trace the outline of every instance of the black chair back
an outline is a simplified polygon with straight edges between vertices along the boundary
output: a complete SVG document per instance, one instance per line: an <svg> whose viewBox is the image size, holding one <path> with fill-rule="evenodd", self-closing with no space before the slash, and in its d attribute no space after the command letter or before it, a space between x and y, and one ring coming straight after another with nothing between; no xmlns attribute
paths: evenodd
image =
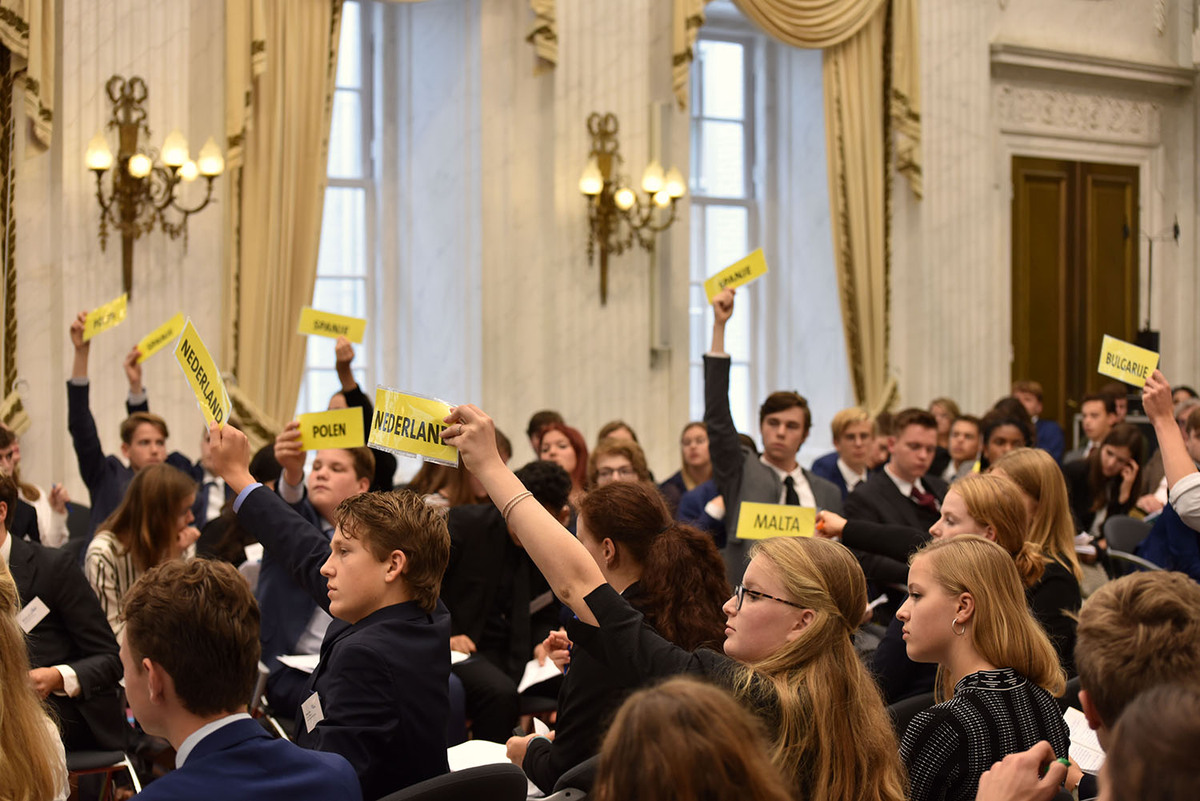
<svg viewBox="0 0 1200 801"><path fill-rule="evenodd" d="M558 780L554 787L555 792L571 789L579 790L589 794L592 788L599 759L599 755L595 755L565 772Z"/></svg>
<svg viewBox="0 0 1200 801"><path fill-rule="evenodd" d="M1134 553L1136 548L1149 533L1152 527L1150 523L1124 515L1117 515L1105 520L1103 527L1103 533L1111 549L1127 553Z"/></svg>
<svg viewBox="0 0 1200 801"><path fill-rule="evenodd" d="M483 801L525 801L529 785L526 776L520 767L510 763L498 763L466 769L430 779L383 797L380 801Z"/></svg>

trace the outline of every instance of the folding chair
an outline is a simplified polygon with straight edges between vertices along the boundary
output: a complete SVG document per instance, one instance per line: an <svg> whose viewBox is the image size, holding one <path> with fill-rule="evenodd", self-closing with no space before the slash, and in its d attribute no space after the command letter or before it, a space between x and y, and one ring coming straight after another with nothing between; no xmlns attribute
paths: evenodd
<svg viewBox="0 0 1200 801"><path fill-rule="evenodd" d="M482 801L526 801L529 782L520 767L510 763L496 763L461 770L430 779L383 797L380 801Z"/></svg>
<svg viewBox="0 0 1200 801"><path fill-rule="evenodd" d="M257 664L257 676L252 696L248 705L249 714L256 719L271 733L281 739L290 740L285 730L271 712L266 701L265 694L266 685L269 675L269 670L265 664L260 661Z"/></svg>
<svg viewBox="0 0 1200 801"><path fill-rule="evenodd" d="M113 783L114 774L121 771L126 771L130 778L135 794L140 793L142 788L137 774L128 755L121 751L74 751L66 753L66 764L70 778L103 773L105 777L98 801L104 801L108 796L110 787Z"/></svg>

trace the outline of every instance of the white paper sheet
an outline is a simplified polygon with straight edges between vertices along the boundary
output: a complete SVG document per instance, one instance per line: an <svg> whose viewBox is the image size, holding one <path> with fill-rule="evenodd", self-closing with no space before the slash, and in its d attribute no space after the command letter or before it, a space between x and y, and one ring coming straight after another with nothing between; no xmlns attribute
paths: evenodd
<svg viewBox="0 0 1200 801"><path fill-rule="evenodd" d="M474 767L491 764L502 764L508 762L506 745L483 740L469 740L446 750L450 771L454 772ZM540 797L544 795L535 784L527 779L527 797Z"/></svg>
<svg viewBox="0 0 1200 801"><path fill-rule="evenodd" d="M1069 706L1064 714L1064 719L1068 725L1070 737L1070 757L1084 772L1094 775L1098 774L1105 759L1105 754L1097 739L1095 731L1091 729L1083 713Z"/></svg>
<svg viewBox="0 0 1200 801"><path fill-rule="evenodd" d="M300 655L281 655L278 660L285 665L294 669L310 674L314 671L319 662L319 654L302 654Z"/></svg>
<svg viewBox="0 0 1200 801"><path fill-rule="evenodd" d="M530 687L541 682L560 676L561 672L551 659L547 658L544 665L539 665L537 659L531 660L526 664L522 678L518 685L518 693L522 693Z"/></svg>

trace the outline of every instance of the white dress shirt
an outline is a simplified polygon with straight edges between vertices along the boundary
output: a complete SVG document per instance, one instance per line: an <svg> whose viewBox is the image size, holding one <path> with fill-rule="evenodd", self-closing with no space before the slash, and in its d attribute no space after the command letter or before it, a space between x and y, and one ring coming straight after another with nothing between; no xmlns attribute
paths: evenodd
<svg viewBox="0 0 1200 801"><path fill-rule="evenodd" d="M760 457L760 462L773 470L782 482L788 475L793 478L794 488L799 499L799 506L816 509L816 499L799 463L790 471L784 471L767 461L766 457ZM787 486L782 486L778 502L783 505L786 501Z"/></svg>

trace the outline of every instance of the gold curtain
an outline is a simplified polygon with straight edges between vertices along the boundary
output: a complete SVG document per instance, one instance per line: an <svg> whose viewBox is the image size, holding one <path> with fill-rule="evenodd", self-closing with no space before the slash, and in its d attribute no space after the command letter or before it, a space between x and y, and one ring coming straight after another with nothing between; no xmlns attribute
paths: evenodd
<svg viewBox="0 0 1200 801"><path fill-rule="evenodd" d="M34 153L45 151L50 147L53 123L53 96L55 81L55 0L0 0L0 43L12 53L11 71L24 74L24 109L30 123L30 134L27 138L28 145Z"/></svg>
<svg viewBox="0 0 1200 801"><path fill-rule="evenodd" d="M530 6L535 16L534 24L525 40L534 46L537 62L534 74L540 74L555 68L558 60L558 48L556 14L556 0L530 0Z"/></svg>
<svg viewBox="0 0 1200 801"><path fill-rule="evenodd" d="M704 6L712 0L675 0L673 8L672 31L672 74L673 88L679 109L687 109L690 91L689 82L690 68L694 58L694 49L699 30L705 21Z"/></svg>
<svg viewBox="0 0 1200 801"><path fill-rule="evenodd" d="M226 273L227 321L223 357L241 392L263 419L252 421L265 429L292 418L303 370L307 340L294 334L300 308L311 303L317 263L326 179L327 154L342 0L227 0L227 100L231 199L227 233L229 260Z"/></svg>
<svg viewBox="0 0 1200 801"><path fill-rule="evenodd" d="M886 0L734 0L743 13L773 37L791 46L812 49L822 49L844 42L861 29L886 4Z"/></svg>

